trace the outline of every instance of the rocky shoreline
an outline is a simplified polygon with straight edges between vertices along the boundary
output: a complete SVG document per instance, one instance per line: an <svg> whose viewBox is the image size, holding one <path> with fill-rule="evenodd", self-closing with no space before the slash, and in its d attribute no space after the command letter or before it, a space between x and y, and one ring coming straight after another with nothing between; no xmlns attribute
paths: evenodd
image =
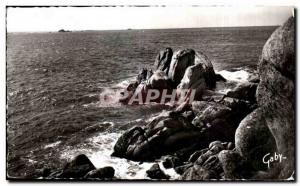
<svg viewBox="0 0 300 186"><path fill-rule="evenodd" d="M152 69L143 69L138 75L135 82L129 85L126 90L130 92L132 97L136 92L146 95L149 89L155 89L161 91L166 90L180 92L184 89L196 89L194 100L190 103L186 100L172 111L162 112L150 122L143 125L137 125L125 131L115 144L112 156L140 162L151 162L162 157L164 169L174 169L180 176L179 180L282 180L293 179L294 169L295 117L295 63L294 40L294 18L291 17L271 35L264 47L258 63L258 77L254 76L247 82L241 83L225 94L221 94L214 91L217 84L227 84L226 79L219 74L215 73L212 63L205 54L189 49L179 51L173 54L172 48L167 48L159 53ZM69 162L62 168L57 171L46 169L38 171L30 178L63 179L116 180L114 175L116 167L105 167L97 169L85 155L79 155ZM167 180L171 177L164 173L158 164L154 164L147 172L148 177L155 180ZM267 154L273 155L275 152L287 158L283 162L275 161L271 164L262 161ZM121 99L122 103L127 104L129 99Z"/></svg>

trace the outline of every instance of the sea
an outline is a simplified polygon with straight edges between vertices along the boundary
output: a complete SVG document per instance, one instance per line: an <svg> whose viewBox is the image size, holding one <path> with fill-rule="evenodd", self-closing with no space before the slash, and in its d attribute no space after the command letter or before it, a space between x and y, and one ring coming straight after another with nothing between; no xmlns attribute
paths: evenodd
<svg viewBox="0 0 300 186"><path fill-rule="evenodd" d="M171 105L122 105L115 100L109 104L99 102L99 95L104 92L108 92L126 87L135 77L141 68L151 68L159 51L169 46L175 51L188 48L203 52L211 59L215 70L229 80L235 82L246 81L252 71L255 72L262 49L269 36L277 27L271 27L236 27L214 28L164 29L95 31L11 33L7 33L6 71L7 75L6 80L6 112L7 176L11 178L19 178L30 177L35 171L47 167L54 170L62 166L68 161L79 154L86 154L97 168L111 166L115 168L115 176L119 179L148 179L145 172L154 162L136 162L110 156L114 145L119 136L127 129L135 125L142 125L161 112L172 109ZM171 169L160 167L175 180L179 176ZM156 160L157 163L161 164L161 160Z"/></svg>

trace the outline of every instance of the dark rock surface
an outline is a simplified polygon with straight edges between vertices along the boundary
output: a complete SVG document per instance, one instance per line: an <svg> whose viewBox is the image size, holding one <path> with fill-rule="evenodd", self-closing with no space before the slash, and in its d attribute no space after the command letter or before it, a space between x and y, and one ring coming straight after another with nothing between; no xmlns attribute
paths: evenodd
<svg viewBox="0 0 300 186"><path fill-rule="evenodd" d="M164 71L167 75L169 72L170 66L173 54L173 50L170 48L166 48L165 50L161 50L157 56L155 60L154 67L155 70L159 70Z"/></svg>
<svg viewBox="0 0 300 186"><path fill-rule="evenodd" d="M246 100L252 102L256 102L256 93L257 85L259 84L253 83L246 82L246 83L239 84L237 87L232 90L228 91L227 94L228 97L237 98L237 99Z"/></svg>
<svg viewBox="0 0 300 186"><path fill-rule="evenodd" d="M177 173L181 174L181 180L188 180L227 179L231 180L242 179L287 179L294 173L295 113L295 65L294 42L294 18L291 18L274 32L264 46L258 66L259 80L255 77L250 78L251 82L246 82L238 86L224 95L214 99L214 94L207 94L205 100L195 101L190 105L186 103L182 104L174 111L166 115L158 117L143 127L135 127L125 132L116 143L113 155L139 161L149 161L159 158L164 155L171 155L162 162L166 168L174 168ZM167 76L172 83L172 87L177 86L177 90L193 88L201 90L213 89L217 80L225 80L215 74L211 63L206 56L192 50L188 49L180 51L173 56ZM269 168L261 159L268 153L278 153L287 158L282 163L274 162ZM160 170L159 166L155 165L153 169ZM161 63L163 66L168 63ZM160 68L161 64L156 67ZM160 85L165 83L157 83Z"/></svg>
<svg viewBox="0 0 300 186"><path fill-rule="evenodd" d="M160 169L159 164L157 164L157 163L153 165L150 169L146 171L148 177L152 179L169 179L170 177L171 176L167 175Z"/></svg>
<svg viewBox="0 0 300 186"><path fill-rule="evenodd" d="M165 157L162 163L164 167L164 168L169 169L169 168L173 168L183 165L183 163L180 158L179 158L175 156L168 156L166 157Z"/></svg>
<svg viewBox="0 0 300 186"><path fill-rule="evenodd" d="M135 82L131 83L126 89L128 92L128 96L123 97L124 91L121 96L120 102L127 104L139 104L147 102L146 99L146 95L153 89L160 91L160 96L156 99L150 101L153 102L161 102L161 98L163 90L166 90L168 95L173 93L171 91L176 90L177 99L178 101L183 94L185 97L186 90L195 89L195 99L201 99L202 93L206 90L215 88L217 80L225 80L223 77L216 75L212 64L209 58L204 54L200 52L196 52L191 49L180 50L173 55L172 48L167 48L159 53L154 64L154 72L146 68L141 69L137 77ZM133 102L129 102L132 97L137 98ZM168 99L162 102L164 103L168 102L172 99ZM142 98L138 99L137 95L138 95Z"/></svg>
<svg viewBox="0 0 300 186"><path fill-rule="evenodd" d="M84 177L86 179L94 179L92 178L99 179L106 179L113 178L115 173L115 171L113 167L102 167L104 168L100 168L96 170L93 170L87 173Z"/></svg>
<svg viewBox="0 0 300 186"><path fill-rule="evenodd" d="M189 156L199 149L204 148L211 142L216 140L227 141L234 141L234 135L240 121L254 109L251 104L247 102L233 98L225 97L220 103L204 101L194 101L191 106L186 106L186 107L155 118L155 119L143 127L138 127L138 126L126 131L118 140L115 145L113 155L118 157L122 157L133 160L140 161L151 161L164 155L177 153L177 157L183 161L188 160Z"/></svg>
<svg viewBox="0 0 300 186"><path fill-rule="evenodd" d="M265 45L262 53L262 57L258 66L260 77L260 81L257 92L258 103L265 112L265 119L267 125L274 137L277 145L278 153L280 153L287 157L288 161L278 165L277 169L280 170L278 177L282 179L290 177L294 171L295 143L294 141L295 137L295 75L296 67L295 63L294 38L294 34L295 30L294 26L295 18L290 18L285 24L274 32Z"/></svg>
<svg viewBox="0 0 300 186"><path fill-rule="evenodd" d="M219 156L222 161L223 168L225 172L225 178L230 179L238 179L242 178L268 180L269 179L286 179L293 176L295 169L294 165L295 131L295 67L294 40L294 18L290 18L284 25L280 27L274 32L266 43L263 49L261 58L258 65L260 81L259 82L256 95L258 104L258 108L246 117L240 124L235 134L236 152L230 151L225 151ZM262 163L262 157L268 153L272 154L277 153L287 158L281 162L275 161L268 169L267 165ZM240 170L244 170L243 174ZM242 164L237 162L243 162Z"/></svg>
<svg viewBox="0 0 300 186"><path fill-rule="evenodd" d="M239 154L245 159L251 163L253 168L257 170L267 170L267 165L262 162L263 157L268 153L273 153L277 151L276 146L275 140L265 122L265 116L260 108L254 111L245 118L240 124L236 132L235 137L236 149Z"/></svg>
<svg viewBox="0 0 300 186"><path fill-rule="evenodd" d="M187 169L182 175L180 179L185 180L202 180L217 179L221 179L223 174L223 171L222 166L218 158L218 153L222 150L224 150L227 146L224 142L223 144L219 141L215 141L211 143L210 143L208 148L198 152L198 153L194 154L190 157L190 161L194 161L193 166ZM196 161L194 160L197 159Z"/></svg>
<svg viewBox="0 0 300 186"><path fill-rule="evenodd" d="M191 49L184 49L186 50L181 50L174 54L170 65L170 69L168 75L171 80L177 85L179 84L184 75L186 68L190 66L195 64L195 51Z"/></svg>
<svg viewBox="0 0 300 186"><path fill-rule="evenodd" d="M77 156L76 157L65 165L63 169L55 172L48 176L47 179L51 179L55 178L66 179L72 178L81 179L89 172L96 169L95 167L87 157L83 154Z"/></svg>
<svg viewBox="0 0 300 186"><path fill-rule="evenodd" d="M195 141L194 139L198 137L200 132L196 127L186 122L182 116L168 117L164 116L152 121L144 128L139 127L135 127L127 131L119 138L114 147L114 156L123 157L134 160L141 161L153 160L163 155L174 152L184 147L191 146Z"/></svg>

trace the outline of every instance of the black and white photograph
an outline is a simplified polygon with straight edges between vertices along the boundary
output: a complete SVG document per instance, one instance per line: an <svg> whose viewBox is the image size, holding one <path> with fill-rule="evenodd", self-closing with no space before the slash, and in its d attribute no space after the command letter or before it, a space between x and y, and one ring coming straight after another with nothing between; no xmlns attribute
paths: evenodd
<svg viewBox="0 0 300 186"><path fill-rule="evenodd" d="M157 5L58 6L6 6L6 53L6 139L2 139L6 144L6 179L12 181L90 181L112 182L116 181L203 182L245 182L249 181L272 182L296 182L296 176L296 48L296 27L297 11L294 6L253 6Z"/></svg>

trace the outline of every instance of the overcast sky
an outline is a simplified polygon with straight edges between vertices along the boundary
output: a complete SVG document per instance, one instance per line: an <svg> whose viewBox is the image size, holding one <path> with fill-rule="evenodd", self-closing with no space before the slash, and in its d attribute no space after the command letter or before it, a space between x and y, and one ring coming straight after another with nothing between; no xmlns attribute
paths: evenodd
<svg viewBox="0 0 300 186"><path fill-rule="evenodd" d="M45 31L56 31L60 29L73 30L105 30L126 29L130 28L135 29L176 28L214 27L233 26L253 26L280 25L289 17L293 15L293 7L220 7L188 7L183 7L61 7L57 8L53 7L47 8L7 8L7 28L8 32Z"/></svg>

